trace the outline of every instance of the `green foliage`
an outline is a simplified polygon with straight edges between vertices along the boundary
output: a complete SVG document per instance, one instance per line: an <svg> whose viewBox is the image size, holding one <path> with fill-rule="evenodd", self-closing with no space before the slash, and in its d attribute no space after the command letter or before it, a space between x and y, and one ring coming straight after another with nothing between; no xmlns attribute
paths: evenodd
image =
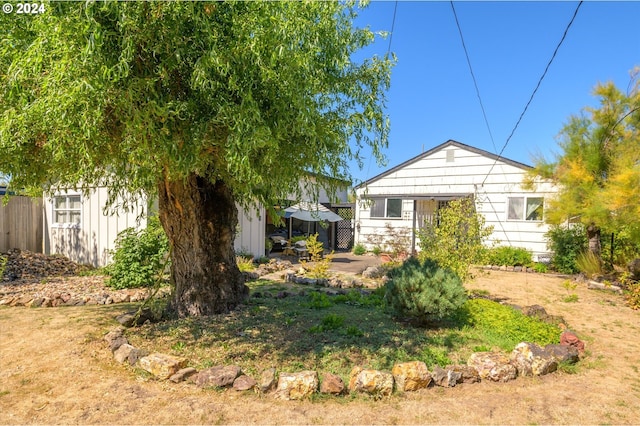
<svg viewBox="0 0 640 426"><path fill-rule="evenodd" d="M526 316L512 308L486 299L472 299L465 302L464 309L467 316L467 327L472 327L474 332L492 346L497 346L504 351L510 351L519 343L525 341L532 342L542 346L559 342L560 330L557 326L545 323L537 319Z"/></svg>
<svg viewBox="0 0 640 426"><path fill-rule="evenodd" d="M535 262L532 267L535 272L540 273L544 273L548 272L548 268L547 264L538 262Z"/></svg>
<svg viewBox="0 0 640 426"><path fill-rule="evenodd" d="M354 306L377 306L379 307L384 305L384 288L381 287L369 294L365 294L358 290L351 290L345 294L340 294L333 297L333 302L337 304L341 303Z"/></svg>
<svg viewBox="0 0 640 426"><path fill-rule="evenodd" d="M585 231L583 226L576 224L569 227L564 227L555 225L550 228L546 235L549 240L549 246L553 253L551 264L556 271L563 273L573 274L579 271L576 262L578 255L586 250L587 246L587 240Z"/></svg>
<svg viewBox="0 0 640 426"><path fill-rule="evenodd" d="M353 247L352 253L356 255L363 255L367 252L366 248L363 244L359 243Z"/></svg>
<svg viewBox="0 0 640 426"><path fill-rule="evenodd" d="M633 259L640 257L640 233L636 232L629 226L621 225L614 233L613 246L613 258L611 258L611 233L613 232L608 229L603 229L602 238L602 258L608 263L621 266L627 265Z"/></svg>
<svg viewBox="0 0 640 426"><path fill-rule="evenodd" d="M334 304L327 294L323 292L318 292L317 291L309 293L308 300L304 305L307 307L315 309L325 309L330 307Z"/></svg>
<svg viewBox="0 0 640 426"><path fill-rule="evenodd" d="M331 313L327 315L322 319L321 324L314 326L309 329L309 332L314 333L318 333L340 329L343 325L346 317L336 314Z"/></svg>
<svg viewBox="0 0 640 426"><path fill-rule="evenodd" d="M310 262L304 261L300 261L306 271L306 275L311 278L320 279L325 279L329 277L329 271L333 257L333 253L323 256L324 250L323 242L317 240L318 233L311 235L306 239L307 243L306 244L310 257Z"/></svg>
<svg viewBox="0 0 640 426"><path fill-rule="evenodd" d="M598 98L598 107L586 107L580 114L571 117L560 133L561 154L551 161L541 158L527 176L530 184L539 177L551 180L558 188L558 193L546 203L545 220L553 224L560 224L571 218L579 219L586 226L593 224L601 229L616 233L625 229L636 235L640 234L640 203L629 201L640 199L640 169L638 165L640 161L640 122L637 117L640 106L640 81L636 68L625 91L620 90L611 82L596 85L594 93Z"/></svg>
<svg viewBox="0 0 640 426"><path fill-rule="evenodd" d="M0 282L4 276L6 265L8 260L8 256L4 255L0 255Z"/></svg>
<svg viewBox="0 0 640 426"><path fill-rule="evenodd" d="M626 283L627 290L625 290L625 299L629 307L635 310L640 310L640 281L635 283Z"/></svg>
<svg viewBox="0 0 640 426"><path fill-rule="evenodd" d="M365 149L380 163L388 140L389 125L384 106L394 55L366 57L355 54L375 41L377 35L367 28L354 28L360 2L313 1L305 2L211 2L169 1L147 2L89 1L47 3L47 14L17 15L0 19L0 172L11 176L14 187L38 189L78 188L88 193L91 187L105 187L109 189L108 205L131 208L133 202L160 192L172 201L160 204L160 217L167 217L169 206L175 206L174 226L166 226L171 242L187 236L192 227L203 229L213 224L204 214L180 227L181 217L203 208L212 198L204 195L214 186L225 193L219 209L231 213L224 225L235 230L235 203L245 207L266 206L275 218L275 207L284 196L317 198L322 190L333 196L351 176L353 159L359 162ZM180 273L172 278L178 289L195 290L199 283L226 280L222 273L209 278ZM172 248L176 259L194 258L199 246L181 243ZM212 311L224 311L237 304L240 294L226 293ZM209 244L231 250L233 242L226 232L211 232L217 240ZM189 300L178 295L171 307L186 315ZM236 277L231 284L239 287L235 266L222 256L222 268ZM183 206L179 200L194 199L194 206ZM311 173L313 178L301 185L300 180ZM144 285L144 279L126 284Z"/></svg>
<svg viewBox="0 0 640 426"><path fill-rule="evenodd" d="M374 246L372 249L372 253L377 256L379 256L382 252L382 248L379 246Z"/></svg>
<svg viewBox="0 0 640 426"><path fill-rule="evenodd" d="M106 282L108 286L118 289L126 288L147 287L151 286L165 273L166 259L169 249L168 240L157 217L150 216L145 229L137 231L133 228L126 229L119 234L115 242L115 250L111 251L113 262L105 268L105 272L110 276Z"/></svg>
<svg viewBox="0 0 640 426"><path fill-rule="evenodd" d="M590 251L586 251L578 254L576 258L576 266L580 272L584 273L588 277L590 278L603 272L603 267L601 259L597 255Z"/></svg>
<svg viewBox="0 0 640 426"><path fill-rule="evenodd" d="M354 61L354 53L374 42L376 35L367 28L359 29L352 26L360 5L353 2L53 2L45 14L2 19L0 121L0 171L11 175L14 186L107 185L115 199L126 190L154 192L159 179L179 180L195 172L202 178L226 182L241 203L259 203L272 207L282 195L291 192L300 196L299 177L307 172L339 177L350 176L350 160L360 158L359 150L369 145L377 159L382 159L380 148L385 147L389 128L383 108L393 57L374 57ZM318 184L333 188L337 183L317 177Z"/></svg>
<svg viewBox="0 0 640 426"><path fill-rule="evenodd" d="M410 258L397 268L391 270L389 274L390 279L386 285L385 301L388 305L397 315L410 317L421 322L440 321L452 315L466 300L466 295L460 278L451 270L440 267L437 262L430 259L420 261L415 258Z"/></svg>
<svg viewBox="0 0 640 426"><path fill-rule="evenodd" d="M528 266L532 264L532 259L531 252L523 248L512 247L508 246L501 246L489 249L487 256L488 256L488 264L492 265L519 266Z"/></svg>
<svg viewBox="0 0 640 426"><path fill-rule="evenodd" d="M565 296L562 300L563 302L568 303L574 303L579 301L579 297L576 293Z"/></svg>
<svg viewBox="0 0 640 426"><path fill-rule="evenodd" d="M252 258L248 258L243 256L238 256L237 254L236 258L236 262L238 267L241 272L249 272L254 270L255 269L255 265Z"/></svg>
<svg viewBox="0 0 640 426"><path fill-rule="evenodd" d="M420 258L430 258L438 262L442 267L452 269L464 283L472 277L469 267L473 264L486 264L486 252L483 243L492 232L493 227L485 227L485 218L476 212L474 200L470 198L463 198L449 202L448 206L438 211L439 220L437 225L427 224L418 231L420 252Z"/></svg>

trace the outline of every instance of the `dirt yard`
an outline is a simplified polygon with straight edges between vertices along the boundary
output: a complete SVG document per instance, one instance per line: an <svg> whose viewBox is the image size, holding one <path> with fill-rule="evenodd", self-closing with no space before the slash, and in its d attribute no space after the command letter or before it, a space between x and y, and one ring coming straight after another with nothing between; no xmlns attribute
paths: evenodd
<svg viewBox="0 0 640 426"><path fill-rule="evenodd" d="M495 296L508 298L509 303L524 305L541 304L551 315L561 315L587 344L587 354L577 374L556 373L540 378L521 378L508 383L484 383L460 386L450 389L432 388L376 402L364 397L322 398L301 402L275 400L270 396L198 389L191 385L155 381L115 362L102 339L103 334L116 325L112 317L126 309L124 305L53 308L0 307L0 424L357 424L636 424L640 422L640 313L626 307L621 296L587 289L583 285L572 291L562 287L564 279L524 273L493 272L488 276L477 279L469 288L487 290ZM569 293L577 293L578 302L562 302Z"/></svg>

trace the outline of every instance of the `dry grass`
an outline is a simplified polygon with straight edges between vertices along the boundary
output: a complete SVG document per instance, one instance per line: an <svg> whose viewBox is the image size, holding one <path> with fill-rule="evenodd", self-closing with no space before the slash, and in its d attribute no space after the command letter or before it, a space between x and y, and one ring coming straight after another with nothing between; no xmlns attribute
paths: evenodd
<svg viewBox="0 0 640 426"><path fill-rule="evenodd" d="M507 298L509 302L523 305L542 304L552 315L562 315L587 343L588 355L576 374L557 373L541 378L523 378L504 384L489 383L461 386L451 389L433 388L376 402L360 396L340 399L322 398L299 402L276 401L272 397L223 391L204 391L187 384L176 385L153 380L133 369L116 364L101 339L102 335L114 325L113 316L126 308L122 306L31 309L27 308L0 308L0 424L66 424L70 423L97 424L414 424L436 423L457 424L525 424L529 423L584 424L606 423L635 424L640 417L640 344L633 338L640 330L640 313L626 307L621 296L589 290L581 286L575 289L580 301L573 303L562 302L567 293L562 285L563 279L536 275L492 272L489 276L481 277L469 287ZM210 347L211 356L215 357L217 347Z"/></svg>

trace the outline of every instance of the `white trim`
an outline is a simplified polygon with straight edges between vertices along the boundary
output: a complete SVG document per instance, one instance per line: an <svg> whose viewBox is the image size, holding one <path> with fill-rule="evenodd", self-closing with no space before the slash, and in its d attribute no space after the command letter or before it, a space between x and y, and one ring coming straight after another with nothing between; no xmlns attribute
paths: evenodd
<svg viewBox="0 0 640 426"><path fill-rule="evenodd" d="M51 227L61 229L80 229L83 222L83 197L81 193L74 191L65 191L56 193L51 198ZM79 222L56 222L56 214L58 211L77 212L80 214L80 218ZM69 207L69 201L70 197L79 197L80 206L77 208L73 208ZM60 198L65 197L65 208L56 209L56 199Z"/></svg>

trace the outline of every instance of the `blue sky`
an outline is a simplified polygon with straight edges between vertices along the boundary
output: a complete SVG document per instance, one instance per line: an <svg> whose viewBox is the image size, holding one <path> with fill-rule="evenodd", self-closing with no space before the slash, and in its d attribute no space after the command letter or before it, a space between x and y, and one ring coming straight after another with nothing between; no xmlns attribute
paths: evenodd
<svg viewBox="0 0 640 426"><path fill-rule="evenodd" d="M454 2L455 8L493 137L492 141L486 126L462 45L450 2L430 1L398 1L391 48L397 57L397 64L392 71L391 88L387 95L387 110L391 123L387 167L379 167L373 159L366 158L362 171L354 167L352 172L357 181L365 180L450 139L496 153L501 150L524 108L573 15L579 2L488 2L480 1ZM598 82L612 81L626 91L632 69L640 64L640 2L602 2L586 1L582 6L528 110L503 153L505 157L533 165L533 156L541 154L550 159L557 150L557 135L572 114L579 114L584 107L598 105L591 92ZM391 31L395 1L373 1L358 17L355 24L359 27L368 26L374 31ZM378 37L375 42L358 55L385 55L390 40Z"/></svg>

